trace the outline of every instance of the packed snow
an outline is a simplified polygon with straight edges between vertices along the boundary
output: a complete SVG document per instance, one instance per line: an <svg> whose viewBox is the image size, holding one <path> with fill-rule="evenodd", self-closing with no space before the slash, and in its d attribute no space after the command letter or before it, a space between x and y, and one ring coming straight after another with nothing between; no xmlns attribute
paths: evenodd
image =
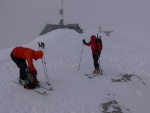
<svg viewBox="0 0 150 113"><path fill-rule="evenodd" d="M1 50L1 54L0 63L1 67L0 76L0 99L1 97L0 105L0 109L1 113L113 113L149 113L150 101L150 68L149 70L150 62L150 47L146 46L135 38L131 39L115 32L110 35L112 36L106 36L105 34L99 33L100 36L102 36L103 46L103 50L100 59L101 68L103 69L104 73L103 75L98 75L95 77L90 79L84 75L90 73L94 70L93 66L92 53L90 47L83 46L82 40L90 41L90 36L98 33L95 31L86 31L82 34L78 34L78 33L72 30L64 29L59 29L46 34L42 36L38 37L33 41L27 44L21 45L17 45L31 48L35 50L39 50L38 42L44 42L45 44L44 54L50 83L54 90L46 91L46 94L42 95L30 90L25 89L21 86L11 82L19 77L19 69L11 59L10 54L13 48L14 47L10 48ZM41 85L45 85L46 81L41 60L33 61L38 72L37 76L39 80Z"/></svg>

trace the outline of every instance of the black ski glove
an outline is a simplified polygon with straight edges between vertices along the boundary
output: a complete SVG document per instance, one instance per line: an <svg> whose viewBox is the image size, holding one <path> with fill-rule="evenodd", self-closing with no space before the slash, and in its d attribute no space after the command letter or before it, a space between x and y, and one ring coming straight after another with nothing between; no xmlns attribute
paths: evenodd
<svg viewBox="0 0 150 113"><path fill-rule="evenodd" d="M37 71L30 71L31 73L31 75L36 76L37 75Z"/></svg>
<svg viewBox="0 0 150 113"><path fill-rule="evenodd" d="M84 41L82 41L84 45L86 44L85 39L82 40Z"/></svg>
<svg viewBox="0 0 150 113"><path fill-rule="evenodd" d="M36 75L37 75L37 71L33 71L33 74Z"/></svg>

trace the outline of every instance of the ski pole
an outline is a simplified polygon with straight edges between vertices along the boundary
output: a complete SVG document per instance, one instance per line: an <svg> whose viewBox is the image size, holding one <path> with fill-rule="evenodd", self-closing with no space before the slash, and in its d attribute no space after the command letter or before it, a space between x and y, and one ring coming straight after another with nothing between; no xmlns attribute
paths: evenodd
<svg viewBox="0 0 150 113"><path fill-rule="evenodd" d="M99 65L101 71L101 66L100 61L99 59Z"/></svg>
<svg viewBox="0 0 150 113"><path fill-rule="evenodd" d="M82 56L84 44L83 44L81 52L80 61L79 60L78 72L80 69L80 65Z"/></svg>
<svg viewBox="0 0 150 113"><path fill-rule="evenodd" d="M45 58L44 55L42 59L43 65L43 67L45 75L46 80L46 84L50 85L47 71ZM44 48L45 50L45 45L42 41L41 44L39 42L42 52Z"/></svg>
<svg viewBox="0 0 150 113"><path fill-rule="evenodd" d="M46 64L45 57L43 55L42 61L43 59L44 72L45 70L46 82L49 86L50 85L48 76ZM41 43L42 47L42 52L43 50L44 48L45 50L45 45L42 41Z"/></svg>
<svg viewBox="0 0 150 113"><path fill-rule="evenodd" d="M50 85L48 76L46 64L45 57L43 55L42 62L43 68L46 81L46 84ZM39 48L43 53L43 49L45 49L45 45L42 41L41 43L39 42L38 41Z"/></svg>
<svg viewBox="0 0 150 113"><path fill-rule="evenodd" d="M100 58L101 52L99 55L97 54L99 67L101 71L101 69Z"/></svg>
<svg viewBox="0 0 150 113"><path fill-rule="evenodd" d="M40 51L41 49L43 53L44 45L45 47L44 43L40 42L42 43L38 42L39 47ZM46 81L47 84L47 79L45 69L43 58L42 57L42 62L44 73Z"/></svg>
<svg viewBox="0 0 150 113"><path fill-rule="evenodd" d="M103 75L103 70L101 66L100 55L99 58L99 62L98 60L99 66L99 70L100 68L101 75Z"/></svg>

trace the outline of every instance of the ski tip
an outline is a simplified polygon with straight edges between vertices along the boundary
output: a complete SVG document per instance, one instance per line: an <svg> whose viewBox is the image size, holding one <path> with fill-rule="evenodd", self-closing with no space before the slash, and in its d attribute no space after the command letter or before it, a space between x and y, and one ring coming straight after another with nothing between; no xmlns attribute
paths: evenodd
<svg viewBox="0 0 150 113"><path fill-rule="evenodd" d="M40 93L42 92L38 93L43 95L47 93L45 92Z"/></svg>
<svg viewBox="0 0 150 113"><path fill-rule="evenodd" d="M49 90L53 90L52 86L51 88L47 89Z"/></svg>
<svg viewBox="0 0 150 113"><path fill-rule="evenodd" d="M46 94L46 91L39 91L35 89L32 90L40 94Z"/></svg>
<svg viewBox="0 0 150 113"><path fill-rule="evenodd" d="M41 94L46 94L46 92L37 92Z"/></svg>

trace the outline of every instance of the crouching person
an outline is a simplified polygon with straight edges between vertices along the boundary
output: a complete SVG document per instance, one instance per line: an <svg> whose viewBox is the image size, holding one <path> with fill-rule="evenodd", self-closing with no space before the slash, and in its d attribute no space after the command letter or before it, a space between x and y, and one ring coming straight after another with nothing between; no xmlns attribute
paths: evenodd
<svg viewBox="0 0 150 113"><path fill-rule="evenodd" d="M33 89L37 87L35 86L39 86L39 83L37 77L37 72L36 68L35 68L33 63L33 59L35 60L42 59L43 55L43 52L40 50L36 51L32 49L24 47L15 47L12 51L10 55L12 60L14 61L20 70L19 71L19 80L20 84L21 84L25 87L23 88L29 89ZM28 66L27 64L28 62Z"/></svg>

